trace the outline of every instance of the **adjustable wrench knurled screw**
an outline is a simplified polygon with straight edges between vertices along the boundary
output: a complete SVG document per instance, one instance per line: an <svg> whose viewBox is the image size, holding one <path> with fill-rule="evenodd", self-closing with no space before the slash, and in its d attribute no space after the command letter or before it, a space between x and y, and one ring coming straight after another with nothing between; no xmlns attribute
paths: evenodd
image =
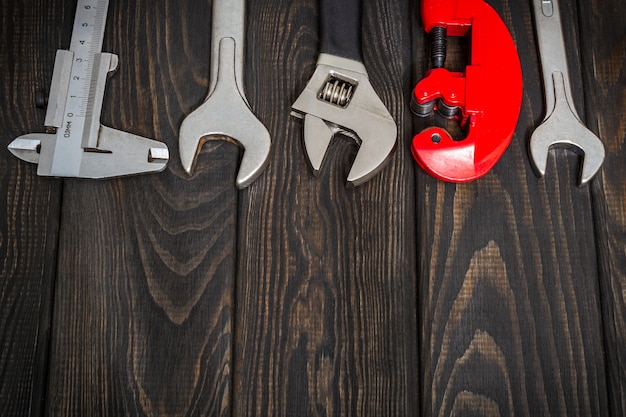
<svg viewBox="0 0 626 417"><path fill-rule="evenodd" d="M534 8L534 16L542 70L546 105L546 115L543 121L536 129L530 139L529 149L532 162L540 177L545 175L549 150L552 147L566 147L581 155L583 159L582 168L579 175L579 185L587 184L600 169L603 163L605 156L604 146L599 138L583 125L575 109L571 87L564 40L561 23L559 5L557 0L532 0Z"/></svg>
<svg viewBox="0 0 626 417"><path fill-rule="evenodd" d="M181 163L188 173L192 172L200 146L205 138L211 137L217 139L231 138L243 147L244 151L236 182L237 188L244 188L251 184L262 172L267 164L272 141L268 131L252 112L244 92L244 66L245 0L213 0L213 20L209 94L203 104L185 118L180 128L179 141Z"/></svg>

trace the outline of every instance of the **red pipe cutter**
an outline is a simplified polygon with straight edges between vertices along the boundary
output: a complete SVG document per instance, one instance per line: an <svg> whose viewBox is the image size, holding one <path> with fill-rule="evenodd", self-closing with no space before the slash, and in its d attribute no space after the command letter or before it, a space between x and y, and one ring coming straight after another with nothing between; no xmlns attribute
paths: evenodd
<svg viewBox="0 0 626 417"><path fill-rule="evenodd" d="M412 143L412 153L419 165L429 174L439 179L452 182L464 182L476 179L486 174L498 161L510 143L519 117L522 95L522 79L521 66L514 42L505 24L494 10L484 0L422 0L421 11L424 28L431 35L431 58L433 67L414 88L411 108L418 116L428 116L435 110L449 119L456 119L467 134L465 138L456 141L444 128L430 127L415 136ZM444 68L447 36L470 36L470 62L463 72L451 72Z"/></svg>

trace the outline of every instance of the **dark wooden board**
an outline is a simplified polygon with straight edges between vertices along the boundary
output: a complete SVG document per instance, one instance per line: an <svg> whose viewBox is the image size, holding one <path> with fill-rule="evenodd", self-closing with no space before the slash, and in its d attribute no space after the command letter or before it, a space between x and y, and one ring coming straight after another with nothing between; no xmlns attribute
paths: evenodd
<svg viewBox="0 0 626 417"><path fill-rule="evenodd" d="M62 181L37 177L35 166L18 160L6 148L15 137L29 133L43 132L44 111L36 108L34 98L36 90L48 89L56 45L61 33L52 22L64 23L62 9L45 1L17 2L2 0L0 4L0 129L2 135L0 141L0 241L0 416L39 415L45 391L46 368L49 334L51 301L55 275Z"/></svg>
<svg viewBox="0 0 626 417"><path fill-rule="evenodd" d="M626 252L626 170L624 164L626 153L624 146L626 139L626 73L624 69L626 61L626 11L622 2L614 0L599 2L579 2L581 35L581 50L585 91L587 124L604 142L607 154L602 174L602 181L596 181L593 188L594 214L597 230L598 254L600 261L600 270L605 337L606 366L608 379L608 393L613 416L626 415Z"/></svg>
<svg viewBox="0 0 626 417"><path fill-rule="evenodd" d="M577 157L563 150L552 152L545 179L537 179L532 172L527 155L527 144L534 127L543 119L542 87L529 1L495 1L488 1L503 18L517 43L524 76L525 91L517 130L509 149L495 168L485 177L472 183L455 185L440 183L420 173L417 183L420 262L419 293L422 379L421 384L422 416L601 416L608 415L594 228L589 188L577 188L574 181L578 166ZM571 1L561 1L569 51L576 51L576 9ZM573 70L576 99L582 100L580 71ZM424 42L423 34L417 32L416 44ZM418 71L426 66L424 53ZM416 122L416 128L423 128L423 122Z"/></svg>
<svg viewBox="0 0 626 417"><path fill-rule="evenodd" d="M347 174L358 148L347 138L335 138L319 178L314 178L308 167L302 143L303 122L288 115L290 107L312 75L318 51L318 9L315 1L266 0L250 2L248 63L249 95L252 106L271 131L275 148L268 171L242 196L240 216L235 385L234 408L236 416L408 416L417 414L416 276L414 166L406 145L412 131L408 105L411 72L410 1L403 0L364 2L364 58L372 84L399 125L399 147L389 166L368 183L355 189L346 188Z"/></svg>
<svg viewBox="0 0 626 417"><path fill-rule="evenodd" d="M171 163L163 174L104 181L67 180L64 188L58 283L55 302L47 412L52 416L121 415L230 415L232 388L232 340L237 218L237 192L234 185L238 154L237 148L227 143L210 143L203 148L194 175L190 179L180 165L177 143L178 130L183 117L202 102L208 92L211 2L147 1L111 2L103 50L120 55L120 69L108 83L102 124L166 142L171 151ZM74 1L66 1L67 13L73 16Z"/></svg>
<svg viewBox="0 0 626 417"><path fill-rule="evenodd" d="M0 256L0 415L361 416L622 416L626 411L626 329L623 142L626 137L623 63L626 56L625 13L618 0L599 2L560 0L576 100L581 115L608 147L603 175L588 188L575 186L579 157L564 149L551 152L546 179L537 179L530 166L526 144L545 113L530 1L488 0L505 20L518 45L526 87L516 136L502 160L486 177L470 184L445 184L427 176L415 164L408 149L413 136L426 122L413 119L408 104L412 87L427 67L427 44L419 22L418 0L365 1L364 60L373 85L399 125L398 148L389 165L367 184L352 190L344 182L358 148L349 138L335 138L320 177L312 176L302 144L303 124L288 111L313 72L318 50L318 9L316 0L248 0L246 90L251 107L272 134L274 148L267 171L247 189L238 193L234 186L240 153L227 142L206 142L192 178L180 166L177 138L181 120L201 103L207 93L212 1L111 1L103 51L119 54L121 67L108 82L102 121L105 125L164 141L170 146L171 162L163 174L104 181L61 180L36 177L36 167L17 160L5 148L16 135L43 130L44 112L33 107L33 91L49 87L56 48L68 48L76 0L0 2L0 124L4 133L0 148ZM458 63L468 54L451 51L451 61Z"/></svg>

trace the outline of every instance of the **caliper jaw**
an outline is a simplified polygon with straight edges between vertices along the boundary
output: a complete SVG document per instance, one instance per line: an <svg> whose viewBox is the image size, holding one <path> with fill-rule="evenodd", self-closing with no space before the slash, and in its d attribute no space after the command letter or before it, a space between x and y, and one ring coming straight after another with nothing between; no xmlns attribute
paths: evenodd
<svg viewBox="0 0 626 417"><path fill-rule="evenodd" d="M15 156L27 162L38 164L38 176L72 177L98 179L164 171L169 159L169 152L167 146L161 142L102 126L100 120L106 80L118 68L118 55L106 53L96 53L94 57L90 91L82 93L90 95L83 116L66 113L67 100L77 97L70 97L70 81L72 66L74 62L74 52L59 49L56 57L45 124L49 133L34 133L18 137L7 147Z"/></svg>

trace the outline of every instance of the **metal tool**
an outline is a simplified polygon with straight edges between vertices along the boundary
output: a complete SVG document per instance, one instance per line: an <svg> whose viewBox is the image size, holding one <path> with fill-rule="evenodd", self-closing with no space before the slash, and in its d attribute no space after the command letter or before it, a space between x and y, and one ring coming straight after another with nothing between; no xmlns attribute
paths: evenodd
<svg viewBox="0 0 626 417"><path fill-rule="evenodd" d="M424 29L432 36L431 57L433 67L414 88L411 109L419 116L429 116L435 110L447 118L458 120L467 134L462 140L455 140L444 128L430 127L415 136L412 145L412 152L415 159L426 172L439 179L452 182L462 182L474 180L486 174L498 161L510 143L518 121L522 97L522 79L521 66L514 42L506 26L495 10L482 0L421 0L421 13ZM470 62L463 72L451 72L444 68L447 36L466 36L470 38Z"/></svg>
<svg viewBox="0 0 626 417"><path fill-rule="evenodd" d="M309 161L315 174L319 173L332 137L338 132L354 139L360 146L359 150L348 176L348 183L354 186L362 184L378 173L389 159L396 145L397 137L397 128L395 122L370 84L368 75L363 63L361 45L361 23L362 5L361 0L320 0L321 28L321 52L318 58L315 72L302 93L292 107L292 115L304 119L304 142Z"/></svg>
<svg viewBox="0 0 626 417"><path fill-rule="evenodd" d="M14 155L25 161L38 164L38 175L45 176L92 178L106 178L161 171L165 169L169 156L168 147L163 143L100 125L100 118L107 77L118 67L118 56L101 52L108 5L108 0L78 0L77 8L69 51L61 50L57 51L45 123L48 133L27 134L12 141L8 148Z"/></svg>
<svg viewBox="0 0 626 417"><path fill-rule="evenodd" d="M245 149L236 181L237 188L244 188L251 184L262 172L267 163L271 145L271 139L268 131L252 112L244 92L244 51L245 19L245 0L213 0L212 41L210 71L210 83L209 94L203 104L185 118L180 129L179 142L181 163L190 175L203 140L209 137L225 140L232 139Z"/></svg>
<svg viewBox="0 0 626 417"><path fill-rule="evenodd" d="M534 16L542 68L546 107L546 116L543 121L536 129L530 138L530 151L531 159L539 176L545 176L549 149L553 147L566 147L583 156L583 161L579 176L579 186L588 183L602 166L605 156L605 150L601 140L584 126L579 117L574 104L569 75L564 39L562 31L559 5L557 0L532 0L534 8Z"/></svg>

